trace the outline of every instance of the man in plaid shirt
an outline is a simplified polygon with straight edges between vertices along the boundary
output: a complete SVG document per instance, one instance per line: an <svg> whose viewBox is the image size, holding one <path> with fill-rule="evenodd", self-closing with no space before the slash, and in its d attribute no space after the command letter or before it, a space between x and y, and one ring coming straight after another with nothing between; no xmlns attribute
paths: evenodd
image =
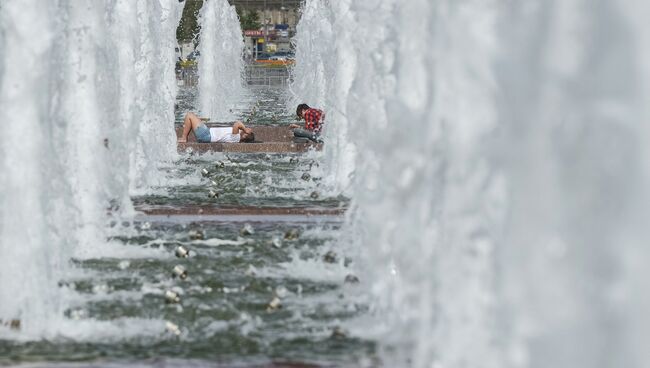
<svg viewBox="0 0 650 368"><path fill-rule="evenodd" d="M290 129L293 129L294 137L299 138L307 138L315 142L322 143L320 136L322 125L324 118L324 114L322 110L311 108L306 104L300 104L297 108L296 112L298 119L305 119L305 124L304 129L301 129L299 125L295 124L289 125Z"/></svg>

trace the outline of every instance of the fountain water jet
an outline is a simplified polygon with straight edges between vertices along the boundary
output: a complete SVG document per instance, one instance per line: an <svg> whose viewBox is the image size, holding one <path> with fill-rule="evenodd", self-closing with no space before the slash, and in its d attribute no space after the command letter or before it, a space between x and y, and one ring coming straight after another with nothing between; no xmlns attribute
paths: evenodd
<svg viewBox="0 0 650 368"><path fill-rule="evenodd" d="M174 147L173 114L174 87L173 73L175 28L179 18L181 5L176 1L139 1L134 8L132 1L117 0L100 3L88 0L73 5L30 1L5 1L0 8L0 117L11 124L11 138L0 142L2 157L0 239L0 252L5 256L0 261L0 320L21 319L22 337L36 337L58 333L65 301L60 298L58 282L66 273L70 256L85 256L106 242L107 208L128 213L129 191L146 185L151 172L147 168L162 160L169 160ZM122 28L136 30L138 25L143 25L139 32L124 32ZM132 77L139 72L135 90ZM5 335L6 329L0 325L0 334Z"/></svg>
<svg viewBox="0 0 650 368"><path fill-rule="evenodd" d="M233 114L229 111L243 92L242 82L244 41L238 17L234 6L229 5L228 0L206 0L200 13L201 32L199 49L201 56L198 62L199 76L199 107L202 115L209 117L213 121L227 121L233 119Z"/></svg>
<svg viewBox="0 0 650 368"><path fill-rule="evenodd" d="M323 184L333 192L347 191L350 184L350 175L354 168L354 148L350 136L358 132L350 127L347 110L347 99L357 67L357 55L354 49L354 21L350 6L351 1L347 0L331 3L320 0L307 0L304 5L300 21L297 26L297 34L293 41L296 45L296 58L297 62L292 71L294 77L290 89L292 96L288 109L293 112L299 103L306 103L311 106L323 109L326 113L325 126L323 134L328 143L324 148L323 155L326 166L322 170L326 173Z"/></svg>
<svg viewBox="0 0 650 368"><path fill-rule="evenodd" d="M47 193L46 188L58 189L63 183L63 179L53 180L53 175L45 176L41 174L51 172L57 162L53 160L54 148L47 140L48 132L44 123L50 101L48 90L52 44L56 26L50 15L54 8L53 4L32 3L4 3L0 8L0 68L0 118L5 122L12 122L11 130L0 144L2 172L0 176L0 206L2 210L0 222L0 252L4 255L0 261L0 320L32 318L21 323L25 330L34 330L49 319L53 313L60 312L55 303L48 304L56 287L54 279L60 274L62 259L48 244L57 241L47 211L67 211L56 203L57 192ZM31 24L40 24L39 37L34 39ZM31 132L30 139L26 140L19 135ZM63 235L67 229L65 222L61 227ZM23 40L30 40L25 45Z"/></svg>
<svg viewBox="0 0 650 368"><path fill-rule="evenodd" d="M643 245L650 235L640 219L648 218L649 156L647 119L650 82L642 61L648 61L647 25L641 19L649 7L640 1L590 3L580 0L527 2L352 0L350 20L344 31L355 30L357 66L345 111L348 121L364 134L350 135L356 149L352 214L349 225L358 245L365 248L368 274L361 279L370 280L381 324L378 333L386 349L382 357L388 365L423 367L526 367L605 367L616 361L631 367L645 367L650 359L640 343L647 334L648 319L642 316L649 300L636 288L648 275L638 260L649 256ZM299 43L297 71L294 91L303 98L326 104L318 91L329 97L329 82L348 73L346 65L324 72L326 62L309 58L314 51ZM298 41L322 34L323 50L337 50L338 37L326 37L332 30L328 16L336 6L329 2L307 1L305 15L315 9L324 21L299 29Z"/></svg>
<svg viewBox="0 0 650 368"><path fill-rule="evenodd" d="M138 96L134 107L136 125L138 129L136 149L136 155L132 156L131 187L132 195L139 188L147 188L154 185L160 185L165 178L157 171L161 162L169 162L176 157L176 136L173 130L175 96L177 91L174 68L176 39L175 31L181 18L183 4L170 0L147 1L139 0L137 4L137 21L139 32L137 56L135 64Z"/></svg>

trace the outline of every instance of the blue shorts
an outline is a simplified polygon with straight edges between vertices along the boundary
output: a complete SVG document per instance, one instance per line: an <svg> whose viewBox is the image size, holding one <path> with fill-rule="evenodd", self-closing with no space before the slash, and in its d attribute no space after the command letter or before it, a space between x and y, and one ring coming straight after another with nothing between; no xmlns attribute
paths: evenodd
<svg viewBox="0 0 650 368"><path fill-rule="evenodd" d="M204 124L200 124L195 130L194 133L198 142L203 143L210 143L211 141L211 136L209 128Z"/></svg>

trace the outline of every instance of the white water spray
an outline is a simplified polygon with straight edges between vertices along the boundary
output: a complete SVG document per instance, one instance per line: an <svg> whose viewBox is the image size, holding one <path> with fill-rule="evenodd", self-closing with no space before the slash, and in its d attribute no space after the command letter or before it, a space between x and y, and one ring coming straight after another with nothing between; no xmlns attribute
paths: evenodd
<svg viewBox="0 0 650 368"><path fill-rule="evenodd" d="M297 27L297 34L293 41L296 45L296 64L293 69L294 80L290 87L292 95L288 109L294 112L298 104L303 103L324 110L326 114L323 136L327 143L324 148L324 161L327 167L322 169L328 174L323 177L323 185L339 193L348 189L350 181L349 177L354 168L354 146L351 142L350 135L358 131L350 125L347 113L347 100L357 65L357 55L354 49L355 28L349 0L330 2L319 0L307 0L302 10L302 15Z"/></svg>
<svg viewBox="0 0 650 368"><path fill-rule="evenodd" d="M105 243L104 231L108 208L125 210L129 205L129 188L147 182L149 163L169 159L174 146L173 123L173 41L181 5L176 1L132 1L120 0L99 2L87 0L70 4L31 1L4 1L0 7L0 119L11 125L6 137L0 144L2 154L0 242L0 320L21 319L21 336L39 336L56 333L58 322L63 318L57 283L63 277L71 256L92 254L92 249ZM9 334L5 327L0 327L0 335ZM138 30L144 21L150 23ZM132 80L139 72L137 83Z"/></svg>
<svg viewBox="0 0 650 368"><path fill-rule="evenodd" d="M163 177L158 170L160 163L170 161L176 157L176 137L174 133L174 106L177 88L173 66L175 60L176 30L181 17L183 5L171 0L145 1L139 0L137 4L137 22L139 30L138 48L135 66L138 93L135 106L135 123L138 127L137 152L131 175L132 181L132 190L162 184Z"/></svg>
<svg viewBox="0 0 650 368"><path fill-rule="evenodd" d="M229 121L234 117L230 111L243 93L242 83L244 42L238 17L234 6L229 5L228 0L206 0L201 10L199 21L201 25L201 32L199 50L201 55L198 66L199 74L199 107L202 115L208 117L213 121Z"/></svg>
<svg viewBox="0 0 650 368"><path fill-rule="evenodd" d="M647 121L649 117L648 27L641 14L647 14L648 6L641 2L533 1L528 2L353 0L347 30L354 30L357 66L347 106L339 107L360 133L349 135L357 147L354 187L354 215L350 223L359 245L367 250L368 279L377 298L385 365L424 367L645 367L650 361L642 342L647 336L648 319L641 314L648 306L647 294L639 288L647 274L639 260L649 256L643 245L650 235L643 223L648 216L650 162ZM299 43L297 68L295 91L305 99L331 95L330 83L349 71L345 65L320 78L326 63L311 58L305 43ZM331 33L331 20L300 28L299 41ZM329 2L307 1L305 16L313 6L326 21L336 5ZM323 50L336 50L340 45L337 37L321 37Z"/></svg>
<svg viewBox="0 0 650 368"><path fill-rule="evenodd" d="M484 61L494 55L494 4L467 2L460 9L450 2L417 2L380 1L354 4L360 31L358 40L364 47L349 103L349 115L363 135L353 137L358 146L354 200L358 206L353 223L361 243L367 250L378 303L386 332L381 340L396 350L385 357L392 365L428 367L437 364L442 367L499 367L501 363L496 329L493 256L494 240L504 215L502 182L483 157L482 142L495 126L494 89L492 73Z"/></svg>
<svg viewBox="0 0 650 368"><path fill-rule="evenodd" d="M46 321L55 305L46 305L46 301L51 299L51 275L45 271L54 272L58 277L61 259L55 251L46 245L51 241L57 241L55 232L51 230L50 220L45 212L46 208L57 203L54 198L43 190L47 186L57 189L63 180L54 181L42 174L53 171L55 162L52 158L55 149L48 142L45 120L50 97L48 92L49 78L49 62L55 25L49 16L54 6L33 2L29 4L3 3L0 7L0 33L1 59L0 118L13 124L0 144L2 167L0 201L2 212L0 224L0 249L5 256L0 260L0 317L3 321L29 316L35 320L31 323L22 323L28 328ZM29 24L40 24L40 38L30 38L34 31ZM34 301L25 289L37 294ZM23 40L33 40L26 45L22 45ZM8 55L21 62L8 60Z"/></svg>
<svg viewBox="0 0 650 368"><path fill-rule="evenodd" d="M505 46L496 64L498 82L502 90L498 103L502 133L495 143L502 149L491 149L498 154L493 161L504 166L510 188L510 213L499 253L501 288L506 315L514 309L516 318L507 332L512 334L517 345L511 348L517 363L534 367L644 367L650 364L648 352L638 344L647 337L649 319L641 311L649 306L647 295L636 288L648 275L638 262L648 258L647 241L650 235L642 220L649 216L650 133L648 129L650 88L647 69L650 27L639 19L650 9L645 2L630 1L614 3L573 0L514 5L505 9L499 33Z"/></svg>

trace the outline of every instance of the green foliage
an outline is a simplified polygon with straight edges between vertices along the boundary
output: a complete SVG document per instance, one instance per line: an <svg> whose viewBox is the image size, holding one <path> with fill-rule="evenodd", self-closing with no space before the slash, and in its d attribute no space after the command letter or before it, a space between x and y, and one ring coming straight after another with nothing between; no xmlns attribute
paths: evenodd
<svg viewBox="0 0 650 368"><path fill-rule="evenodd" d="M183 41L196 40L200 32L200 26L197 19L200 10L203 4L203 0L186 0L181 20L177 29L176 35L178 41Z"/></svg>
<svg viewBox="0 0 650 368"><path fill-rule="evenodd" d="M203 0L186 0L181 20L177 29L176 35L178 41L187 41L194 40L197 44L200 32L200 25L198 22L198 16L203 4ZM242 30L255 30L260 29L262 25L259 18L259 14L253 10L247 10L237 7L236 9L241 25Z"/></svg>
<svg viewBox="0 0 650 368"><path fill-rule="evenodd" d="M244 9L237 8L237 13L239 17L241 25L242 30L255 30L260 29L262 25L259 20L259 14L255 11L247 11Z"/></svg>

